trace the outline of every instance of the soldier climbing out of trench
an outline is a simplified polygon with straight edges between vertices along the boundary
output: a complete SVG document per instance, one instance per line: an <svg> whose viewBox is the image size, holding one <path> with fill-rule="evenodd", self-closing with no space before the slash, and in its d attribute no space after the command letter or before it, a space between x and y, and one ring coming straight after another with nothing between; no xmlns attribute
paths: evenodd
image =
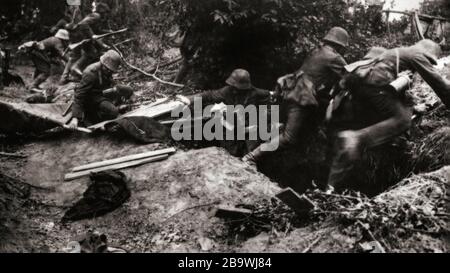
<svg viewBox="0 0 450 273"><path fill-rule="evenodd" d="M73 45L77 44L83 41L87 41L67 52L69 58L61 77L60 84L63 85L71 81L79 81L84 69L89 65L97 61L103 52L111 48L100 40L94 39L95 34L103 34L101 25L104 20L106 20L110 10L106 4L101 3L93 8L93 12L85 17L85 18L78 23L70 23L65 27L70 33L70 43Z"/></svg>
<svg viewBox="0 0 450 273"><path fill-rule="evenodd" d="M227 86L215 91L210 92L206 92L186 98L187 99L186 103L191 104L191 102L197 98L201 98L203 103L208 105L216 103L223 103L227 105L241 105L245 107L249 105L266 105L270 103L270 98L271 94L270 91L259 89L253 86L250 73L243 69L235 69L226 81Z"/></svg>
<svg viewBox="0 0 450 273"><path fill-rule="evenodd" d="M33 83L29 87L30 90L39 90L40 85L50 76L51 72L51 68L52 64L61 64L68 60L65 58L64 53L68 45L69 39L69 35L68 30L60 29L55 35L39 42L34 41L28 42L20 46L18 50L27 52L31 55L31 59L35 66L34 79Z"/></svg>
<svg viewBox="0 0 450 273"><path fill-rule="evenodd" d="M72 129L78 128L81 123L86 126L96 123L117 118L122 108L115 105L110 97L119 97L125 100L129 99L134 93L130 87L122 85L117 85L113 87L112 75L118 71L121 63L121 57L116 51L110 50L101 57L99 62L93 64L86 68L82 76L82 81L76 85L75 92L74 103L72 107L73 118L68 126Z"/></svg>
<svg viewBox="0 0 450 273"><path fill-rule="evenodd" d="M50 28L50 33L55 35L57 31L64 28L68 25L72 23L81 21L83 19L81 13L80 7L78 6L66 6L66 11L65 9L64 15L55 25Z"/></svg>
<svg viewBox="0 0 450 273"><path fill-rule="evenodd" d="M251 76L249 72L243 69L235 69L226 81L227 86L215 91L210 91L206 92L186 98L184 97L183 102L190 106L195 99L201 99L203 105L209 105L223 103L228 106L241 106L246 107L252 105L256 106L267 105L271 104L272 92L254 87L251 80ZM255 148L255 141L239 141L233 145L227 145L229 151L235 156L242 156L251 151L252 148ZM250 126L247 119L245 126Z"/></svg>
<svg viewBox="0 0 450 273"><path fill-rule="evenodd" d="M281 109L281 122L285 124L285 128L281 133L280 137L262 145L255 150L244 157L243 161L251 165L255 165L265 156L271 154L274 149L269 148L279 143L278 151L290 147L299 142L301 134L307 134L316 124L325 118L325 111L331 99L330 95L332 88L338 84L344 74L344 68L347 64L342 55L349 44L349 34L345 29L338 27L331 29L324 39L324 44L315 50L308 56L300 69L294 74L286 76L278 80L278 84L277 91L280 97Z"/></svg>
<svg viewBox="0 0 450 273"><path fill-rule="evenodd" d="M396 84L402 80L398 78L400 73L408 70L418 73L433 89L445 105L450 109L450 82L443 78L434 67L441 52L440 45L430 40L423 40L412 46L387 50L368 62L363 62L361 66L352 65L351 73L344 78L340 85L350 92L352 99L352 104L359 105L363 111L355 116L355 124L361 124L360 128L348 128L337 134L337 150L335 154L328 182L330 192L334 191L335 188L341 186L348 176L353 168L353 164L361 157L363 151L389 142L409 129L412 121L412 111L405 103L405 92L407 88L407 81L400 85Z"/></svg>

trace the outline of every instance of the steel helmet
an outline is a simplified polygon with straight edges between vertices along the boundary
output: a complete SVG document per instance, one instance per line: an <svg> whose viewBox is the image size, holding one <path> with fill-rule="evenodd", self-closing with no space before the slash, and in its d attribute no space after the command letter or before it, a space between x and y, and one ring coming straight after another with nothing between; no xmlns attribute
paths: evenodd
<svg viewBox="0 0 450 273"><path fill-rule="evenodd" d="M63 40L68 41L69 39L69 33L68 31L64 29L60 29L55 35L55 37L60 39Z"/></svg>
<svg viewBox="0 0 450 273"><path fill-rule="evenodd" d="M438 59L442 52L441 47L435 42L431 40L427 39L420 41L413 46L415 48L421 51L435 62L437 62Z"/></svg>
<svg viewBox="0 0 450 273"><path fill-rule="evenodd" d="M121 57L117 52L113 50L110 50L104 54L100 57L100 61L102 65L103 65L110 70L114 72L117 72L121 63Z"/></svg>
<svg viewBox="0 0 450 273"><path fill-rule="evenodd" d="M333 43L339 45L343 47L348 47L349 45L349 41L350 37L347 31L344 29L340 27L335 27L331 29L325 37L324 40L325 41Z"/></svg>
<svg viewBox="0 0 450 273"><path fill-rule="evenodd" d="M226 81L227 84L240 90L247 90L252 88L251 77L249 72L245 70L241 69L238 69L234 71Z"/></svg>

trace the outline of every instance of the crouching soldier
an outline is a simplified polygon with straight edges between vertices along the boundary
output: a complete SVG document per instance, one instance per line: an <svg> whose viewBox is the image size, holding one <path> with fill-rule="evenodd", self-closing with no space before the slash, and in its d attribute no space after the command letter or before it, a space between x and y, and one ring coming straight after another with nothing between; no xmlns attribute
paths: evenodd
<svg viewBox="0 0 450 273"><path fill-rule="evenodd" d="M450 109L450 83L439 74L434 66L440 54L440 46L431 40L422 40L414 46L387 50L368 64L358 67L347 76L343 83L350 92L354 103L363 107L364 113L356 119L365 119L356 124L368 124L363 127L348 129L338 134L338 150L335 156L328 182L329 186L329 191L333 191L335 187L340 186L342 181L346 180L353 167L354 162L360 158L363 150L385 144L407 131L411 127L412 115L412 110L404 104L404 89L396 90L391 88L401 72L410 70L419 74L433 89L445 105Z"/></svg>
<svg viewBox="0 0 450 273"><path fill-rule="evenodd" d="M270 99L271 93L268 91L256 88L252 85L250 73L247 71L242 69L238 69L234 71L226 81L226 86L221 89L196 95L189 98L189 104L196 99L202 99L202 103L206 105L221 103L232 106L241 105L245 107L249 105L266 105L270 103Z"/></svg>
<svg viewBox="0 0 450 273"><path fill-rule="evenodd" d="M64 54L66 49L68 45L69 38L69 34L67 30L60 29L55 36L51 37L39 42L29 42L19 47L19 50L29 52L31 55L32 61L35 65L34 80L30 87L30 90L39 89L40 84L42 84L50 76L52 64L59 64L63 63L67 60Z"/></svg>
<svg viewBox="0 0 450 273"><path fill-rule="evenodd" d="M83 73L81 82L76 85L75 92L74 103L72 107L73 118L69 125L70 128L75 129L82 123L86 126L96 123L117 118L120 111L119 107L114 104L110 96L117 97L124 97L129 98L134 94L130 87L119 85L113 87L112 75L118 71L121 63L121 57L116 51L110 50L100 57L100 61L87 67Z"/></svg>
<svg viewBox="0 0 450 273"><path fill-rule="evenodd" d="M278 151L292 146L298 143L302 134L307 134L311 130L311 126L324 119L325 115L325 111L330 101L330 94L332 89L340 80L344 73L347 63L341 55L349 44L349 36L346 30L335 26L327 35L324 39L324 45L314 50L306 59L299 71L294 74L279 79L277 89L279 94L281 105L281 121L286 126L278 138L274 139L269 143L264 144L244 157L243 161L251 165L256 165L263 157L272 153L277 146Z"/></svg>
<svg viewBox="0 0 450 273"><path fill-rule="evenodd" d="M226 86L218 90L205 92L188 98L184 98L183 102L189 105L193 102L201 99L202 105L204 106L223 103L227 106L238 107L242 106L244 108L254 105L254 106L269 105L271 102L272 94L270 91L259 89L253 86L250 73L248 71L241 69L236 69L232 73L226 81ZM225 148L234 156L241 157L255 148L260 143L256 140L250 141L243 141L229 139L226 141L219 141L219 144ZM251 127L257 124L248 124L250 123L249 119L241 116L238 120L241 121L243 126Z"/></svg>

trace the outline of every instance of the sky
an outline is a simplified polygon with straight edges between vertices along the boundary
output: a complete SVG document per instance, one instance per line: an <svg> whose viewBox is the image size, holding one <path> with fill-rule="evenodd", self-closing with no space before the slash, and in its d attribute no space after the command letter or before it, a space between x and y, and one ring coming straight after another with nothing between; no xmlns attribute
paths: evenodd
<svg viewBox="0 0 450 273"><path fill-rule="evenodd" d="M395 5L393 9L398 10L404 11L409 10L418 9L420 6L420 2L421 4L422 0L395 0ZM389 0L385 1L387 2L385 7L388 8L389 8L390 4L391 1Z"/></svg>
<svg viewBox="0 0 450 273"><path fill-rule="evenodd" d="M389 9L401 11L406 11L415 10L420 8L420 4L423 0L395 0L394 6L395 7L391 8L391 0L387 0L385 5L385 9ZM391 14L390 18L391 20L398 19L403 16L399 14Z"/></svg>

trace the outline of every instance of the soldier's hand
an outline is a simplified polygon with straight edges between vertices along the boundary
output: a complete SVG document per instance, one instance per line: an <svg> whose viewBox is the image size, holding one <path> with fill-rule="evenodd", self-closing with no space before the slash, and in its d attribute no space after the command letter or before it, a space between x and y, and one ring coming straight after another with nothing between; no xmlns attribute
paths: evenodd
<svg viewBox="0 0 450 273"><path fill-rule="evenodd" d="M67 126L68 129L74 130L78 129L79 123L78 119L77 118L73 118L72 120Z"/></svg>
<svg viewBox="0 0 450 273"><path fill-rule="evenodd" d="M178 101L179 101L183 103L188 106L192 105L191 104L191 100L188 97L180 95L177 95L176 97Z"/></svg>

